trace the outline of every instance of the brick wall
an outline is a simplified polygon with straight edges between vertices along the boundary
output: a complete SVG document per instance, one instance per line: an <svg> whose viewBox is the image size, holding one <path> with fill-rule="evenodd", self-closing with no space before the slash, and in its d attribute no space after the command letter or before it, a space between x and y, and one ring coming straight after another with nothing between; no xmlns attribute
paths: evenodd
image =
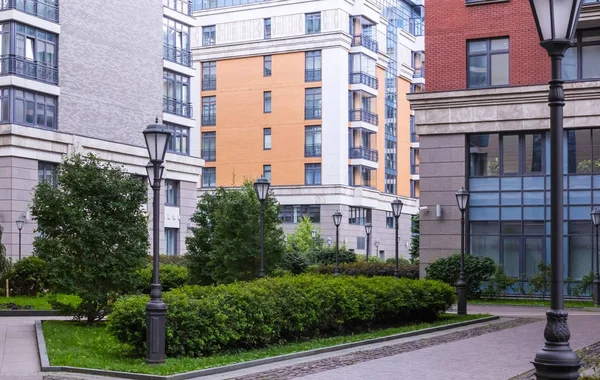
<svg viewBox="0 0 600 380"><path fill-rule="evenodd" d="M467 78L466 41L472 39L509 36L510 40L510 86L541 84L546 83L550 77L550 61L544 49L540 47L534 20L528 1L520 0L466 6L464 0L425 0L426 28L425 40L426 48L427 91L440 91L465 89Z"/></svg>

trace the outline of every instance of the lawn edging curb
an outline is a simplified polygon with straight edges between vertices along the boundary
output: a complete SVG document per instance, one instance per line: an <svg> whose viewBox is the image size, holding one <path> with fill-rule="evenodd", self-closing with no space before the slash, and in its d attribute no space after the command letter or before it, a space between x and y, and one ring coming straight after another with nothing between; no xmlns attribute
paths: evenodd
<svg viewBox="0 0 600 380"><path fill-rule="evenodd" d="M57 311L51 310L29 310L22 309L18 310L0 310L0 317L41 317L60 316Z"/></svg>
<svg viewBox="0 0 600 380"><path fill-rule="evenodd" d="M155 375L76 367L64 366L52 366L49 361L42 326L43 320L36 320L35 325L40 363L42 372L65 372L85 374L100 376L108 376L139 380L182 380L234 371L294 359L327 353L378 343L421 335L499 320L500 316L491 316L473 320L460 322L403 333L337 345L271 357L232 364L171 375Z"/></svg>

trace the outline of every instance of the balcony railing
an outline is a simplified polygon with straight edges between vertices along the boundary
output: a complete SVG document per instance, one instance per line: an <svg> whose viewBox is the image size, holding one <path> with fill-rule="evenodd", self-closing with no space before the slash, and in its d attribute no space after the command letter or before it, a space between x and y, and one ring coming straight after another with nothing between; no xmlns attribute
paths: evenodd
<svg viewBox="0 0 600 380"><path fill-rule="evenodd" d="M322 115L322 109L320 108L305 108L305 119L321 119Z"/></svg>
<svg viewBox="0 0 600 380"><path fill-rule="evenodd" d="M376 150L365 147L349 147L349 159L365 159L370 161L377 162L378 160L378 151Z"/></svg>
<svg viewBox="0 0 600 380"><path fill-rule="evenodd" d="M362 35L357 35L353 37L352 44L352 46L362 46L376 53L378 52L378 45L377 41L365 35L361 34Z"/></svg>
<svg viewBox="0 0 600 380"><path fill-rule="evenodd" d="M410 142L416 143L414 142L419 142L419 135L417 133L413 132L411 132L410 135Z"/></svg>
<svg viewBox="0 0 600 380"><path fill-rule="evenodd" d="M349 83L352 84L364 84L372 88L377 89L378 89L378 80L377 78L365 73L361 72L354 72L349 74Z"/></svg>
<svg viewBox="0 0 600 380"><path fill-rule="evenodd" d="M305 145L305 157L320 157L321 155L321 144L315 144L311 145Z"/></svg>
<svg viewBox="0 0 600 380"><path fill-rule="evenodd" d="M216 78L214 79L203 79L202 82L202 90L205 91L216 90Z"/></svg>
<svg viewBox="0 0 600 380"><path fill-rule="evenodd" d="M411 174L418 175L419 173L419 165L417 164L412 164L410 168L410 170Z"/></svg>
<svg viewBox="0 0 600 380"><path fill-rule="evenodd" d="M192 106L190 102L185 102L178 99L167 97L163 97L163 111L169 113L189 118L193 117L192 116Z"/></svg>
<svg viewBox="0 0 600 380"><path fill-rule="evenodd" d="M0 10L10 9L14 9L54 22L59 22L59 12L58 1L46 0L0 0Z"/></svg>
<svg viewBox="0 0 600 380"><path fill-rule="evenodd" d="M306 70L305 71L305 82L321 81L321 70L312 69L308 69Z"/></svg>
<svg viewBox="0 0 600 380"><path fill-rule="evenodd" d="M58 84L58 70L57 66L37 62L13 55L5 55L0 57L0 73L3 75L8 75L12 74L45 82L53 84Z"/></svg>
<svg viewBox="0 0 600 380"><path fill-rule="evenodd" d="M183 50L172 45L164 44L163 47L163 56L166 60L177 63L184 66L189 67L193 66L192 65L191 52L189 51Z"/></svg>
<svg viewBox="0 0 600 380"><path fill-rule="evenodd" d="M413 78L423 78L424 76L424 68L422 67L420 68L415 68L414 71Z"/></svg>
<svg viewBox="0 0 600 380"><path fill-rule="evenodd" d="M357 110L350 110L349 116L349 120L352 121L363 121L377 126L378 124L378 115L374 113L365 110L359 109Z"/></svg>
<svg viewBox="0 0 600 380"><path fill-rule="evenodd" d="M193 11L192 2L188 0L163 0L163 5L180 13L191 16Z"/></svg>
<svg viewBox="0 0 600 380"><path fill-rule="evenodd" d="M214 150L208 150L202 149L201 153L201 157L206 161L215 161L216 159L216 151Z"/></svg>

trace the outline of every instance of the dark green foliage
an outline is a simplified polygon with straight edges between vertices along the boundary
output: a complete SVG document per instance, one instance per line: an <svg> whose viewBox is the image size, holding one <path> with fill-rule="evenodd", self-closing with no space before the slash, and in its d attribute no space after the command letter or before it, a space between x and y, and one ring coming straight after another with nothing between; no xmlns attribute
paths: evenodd
<svg viewBox="0 0 600 380"><path fill-rule="evenodd" d="M362 262L339 264L339 273L343 275L354 276L364 276L368 277L379 276L393 276L395 264L387 263L360 261ZM417 265L408 265L399 265L399 277L404 278L415 279L419 279L419 269ZM314 266L309 269L310 273L323 274L333 274L335 266L333 265L327 265L323 266Z"/></svg>
<svg viewBox="0 0 600 380"><path fill-rule="evenodd" d="M411 260L415 260L419 259L419 234L420 218L419 214L416 214L411 217L411 235L412 233L411 241L411 245L409 251L410 257L411 255Z"/></svg>
<svg viewBox="0 0 600 380"><path fill-rule="evenodd" d="M493 260L488 257L465 255L465 274L468 287L468 297L472 299L480 298L481 294L481 286L483 282L489 281L496 270L496 266ZM426 269L426 278L441 281L454 286L458 280L460 271L460 254L456 253L448 257L439 259L429 265Z"/></svg>
<svg viewBox="0 0 600 380"><path fill-rule="evenodd" d="M437 281L400 279L381 277L367 278L363 277L302 275L273 278L208 287L188 286L164 294L164 301L168 306L166 351L168 356L202 356L230 350L256 348L318 336L361 331L373 326L386 325L398 325L418 320L431 321L446 310L454 301L454 288ZM108 322L109 329L121 342L129 344L141 355L145 350L146 332L145 305L147 301L147 296L133 296L117 301Z"/></svg>
<svg viewBox="0 0 600 380"><path fill-rule="evenodd" d="M181 265L171 264L161 264L159 268L159 281L163 291L168 291L188 284L189 280L189 272L187 267ZM145 294L149 294L152 277L153 268L151 264L138 271L139 281L139 290Z"/></svg>
<svg viewBox="0 0 600 380"><path fill-rule="evenodd" d="M528 291L533 294L540 295L544 300L549 293L550 289L551 272L551 268L550 264L547 264L542 261L540 261L537 266L538 271L537 275L529 278L529 287Z"/></svg>
<svg viewBox="0 0 600 380"><path fill-rule="evenodd" d="M9 282L9 286L11 290L11 295L16 296L36 296L46 288L47 284L47 263L38 257L34 256L30 256L22 259L13 265L8 275Z"/></svg>
<svg viewBox="0 0 600 380"><path fill-rule="evenodd" d="M335 264L336 260L336 249L334 245L331 247L324 247L320 249L316 250L312 253L310 258L311 264L327 265L331 264ZM357 261L357 255L349 250L344 246L339 246L339 263L352 263Z"/></svg>
<svg viewBox="0 0 600 380"><path fill-rule="evenodd" d="M281 267L285 270L293 274L300 274L305 272L309 264L307 259L304 254L297 251L286 251L283 256Z"/></svg>
<svg viewBox="0 0 600 380"><path fill-rule="evenodd" d="M186 266L187 264L187 256L185 255L176 256L174 255L162 255L162 253L159 257L159 261L161 265L165 264L169 264L181 266ZM153 256L151 255L147 255L146 258L148 265L152 265L153 263Z"/></svg>
<svg viewBox="0 0 600 380"><path fill-rule="evenodd" d="M199 201L195 212L191 219L195 226L192 229L192 235L186 238L188 252L187 257L191 280L198 284L228 283L238 280L249 280L258 277L260 262L260 203L257 198L251 182L246 182L241 189L231 189L219 188L212 194L204 194ZM284 249L283 232L279 226L279 206L275 198L270 194L265 202L265 269L268 274L280 265Z"/></svg>
<svg viewBox="0 0 600 380"><path fill-rule="evenodd" d="M137 281L136 271L142 267L148 250L148 227L147 218L141 207L147 200L147 184L125 172L119 167L103 162L91 154L85 156L76 153L67 159L57 168L57 187L44 180L37 186L33 200L32 213L36 220L39 234L34 241L34 253L48 264L48 285L51 292L78 295L82 300L78 306L68 312L79 318L85 317L89 323L101 319L110 309L111 302L120 295L135 288Z"/></svg>
<svg viewBox="0 0 600 380"><path fill-rule="evenodd" d="M411 263L412 262L404 258L399 257L398 261L399 265L399 266L410 265ZM385 262L389 264L395 264L395 258L387 258Z"/></svg>
<svg viewBox="0 0 600 380"><path fill-rule="evenodd" d="M517 279L510 277L506 275L503 267L497 264L494 274L490 278L485 288L482 292L482 295L485 297L493 298L501 296L505 294L509 288L513 288L517 281Z"/></svg>
<svg viewBox="0 0 600 380"><path fill-rule="evenodd" d="M11 261L9 261L6 257L6 250L4 245L2 242L3 231L3 227L1 225L0 228L0 279L4 280L5 279L6 279L11 268ZM1 285L4 286L4 284Z"/></svg>

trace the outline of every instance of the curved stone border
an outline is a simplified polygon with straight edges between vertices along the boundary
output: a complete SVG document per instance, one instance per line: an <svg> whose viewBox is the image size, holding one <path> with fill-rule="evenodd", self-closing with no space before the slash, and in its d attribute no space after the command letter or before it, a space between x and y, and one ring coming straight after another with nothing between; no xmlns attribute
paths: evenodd
<svg viewBox="0 0 600 380"><path fill-rule="evenodd" d="M50 365L46 349L41 320L36 321L35 325L41 368L41 372L64 372L77 373L101 376L108 376L139 380L182 380L228 372L294 359L338 351L351 348L357 347L436 332L472 325L485 323L499 319L501 317L495 316L461 322L414 331L377 338L370 339L310 350L238 363L166 376L124 372L86 368L63 366L54 366Z"/></svg>
<svg viewBox="0 0 600 380"><path fill-rule="evenodd" d="M22 309L18 310L0 310L0 317L39 317L60 316L57 312L53 310L29 310Z"/></svg>

